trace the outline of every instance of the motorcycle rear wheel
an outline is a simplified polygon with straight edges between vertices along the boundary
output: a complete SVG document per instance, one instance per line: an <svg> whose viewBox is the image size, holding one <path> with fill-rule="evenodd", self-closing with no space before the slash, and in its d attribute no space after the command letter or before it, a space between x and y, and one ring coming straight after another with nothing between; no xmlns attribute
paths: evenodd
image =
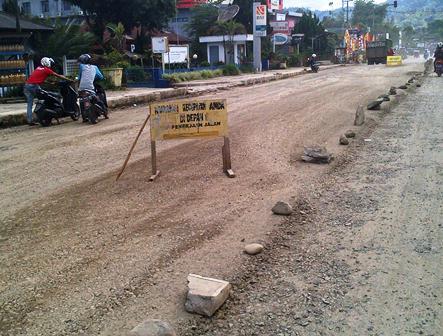
<svg viewBox="0 0 443 336"><path fill-rule="evenodd" d="M80 114L81 116L80 107L76 104L75 103L74 112L71 116L71 118L74 122L75 121L79 120Z"/></svg>
<svg viewBox="0 0 443 336"><path fill-rule="evenodd" d="M44 127L48 127L50 126L52 122L52 118L48 118L42 119L38 118L40 119L38 120L40 124Z"/></svg>
<svg viewBox="0 0 443 336"><path fill-rule="evenodd" d="M98 117L96 112L95 111L95 110L92 106L88 109L87 114L88 118L91 124L97 124L97 117Z"/></svg>

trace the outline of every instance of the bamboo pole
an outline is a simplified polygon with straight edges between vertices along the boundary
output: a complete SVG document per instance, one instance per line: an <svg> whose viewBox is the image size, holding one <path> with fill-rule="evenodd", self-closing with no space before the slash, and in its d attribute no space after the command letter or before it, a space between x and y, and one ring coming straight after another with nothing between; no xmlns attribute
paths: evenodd
<svg viewBox="0 0 443 336"><path fill-rule="evenodd" d="M130 158L135 147L141 134L145 127L150 117L150 114L149 114L138 133L137 136L134 141L129 152L123 165L120 172L119 173L116 178L116 182L120 178L124 171Z"/></svg>

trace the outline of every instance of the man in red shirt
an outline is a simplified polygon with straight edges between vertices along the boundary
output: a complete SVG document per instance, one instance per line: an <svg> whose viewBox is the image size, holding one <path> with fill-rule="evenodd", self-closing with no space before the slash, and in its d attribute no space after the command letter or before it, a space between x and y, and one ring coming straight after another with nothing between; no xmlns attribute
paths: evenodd
<svg viewBox="0 0 443 336"><path fill-rule="evenodd" d="M31 74L26 82L24 89L24 93L27 99L27 119L30 126L37 125L33 121L32 109L34 97L38 89L40 89L40 84L43 84L48 76L55 76L64 80L70 81L71 80L53 71L51 67L54 62L52 58L43 57L41 61L41 66L37 67Z"/></svg>

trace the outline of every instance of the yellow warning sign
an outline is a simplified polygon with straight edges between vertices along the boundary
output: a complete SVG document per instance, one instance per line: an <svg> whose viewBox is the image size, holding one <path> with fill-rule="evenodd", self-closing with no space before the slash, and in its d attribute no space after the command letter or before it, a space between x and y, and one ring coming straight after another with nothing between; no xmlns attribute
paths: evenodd
<svg viewBox="0 0 443 336"><path fill-rule="evenodd" d="M153 104L150 106L151 124L151 141L182 138L203 137L216 137L228 135L228 127L227 104L226 100L220 99L218 100L180 101L176 101Z"/></svg>
<svg viewBox="0 0 443 336"><path fill-rule="evenodd" d="M402 65L402 57L400 56L387 56L387 66L398 66Z"/></svg>

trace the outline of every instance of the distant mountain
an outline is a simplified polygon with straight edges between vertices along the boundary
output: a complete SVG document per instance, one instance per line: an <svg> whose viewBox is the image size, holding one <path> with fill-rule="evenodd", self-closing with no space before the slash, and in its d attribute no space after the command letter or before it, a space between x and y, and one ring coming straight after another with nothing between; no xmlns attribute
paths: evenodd
<svg viewBox="0 0 443 336"><path fill-rule="evenodd" d="M426 27L427 23L436 19L443 19L443 0L398 0L398 7L388 6L388 17L392 19L396 25L402 28L410 25L415 28ZM322 20L325 16L331 16L331 11L324 11L316 10L312 11ZM337 9L332 12L332 16L337 17L343 14L343 9ZM292 8L287 8L292 11L303 10L308 10L303 8ZM352 7L350 7L350 17L352 14ZM385 2L392 5L393 1L392 1Z"/></svg>
<svg viewBox="0 0 443 336"><path fill-rule="evenodd" d="M443 19L443 0L398 0L398 8L389 7L389 16L393 18L395 23L400 27L404 27L410 25L415 28L424 27L431 21L437 19Z"/></svg>

